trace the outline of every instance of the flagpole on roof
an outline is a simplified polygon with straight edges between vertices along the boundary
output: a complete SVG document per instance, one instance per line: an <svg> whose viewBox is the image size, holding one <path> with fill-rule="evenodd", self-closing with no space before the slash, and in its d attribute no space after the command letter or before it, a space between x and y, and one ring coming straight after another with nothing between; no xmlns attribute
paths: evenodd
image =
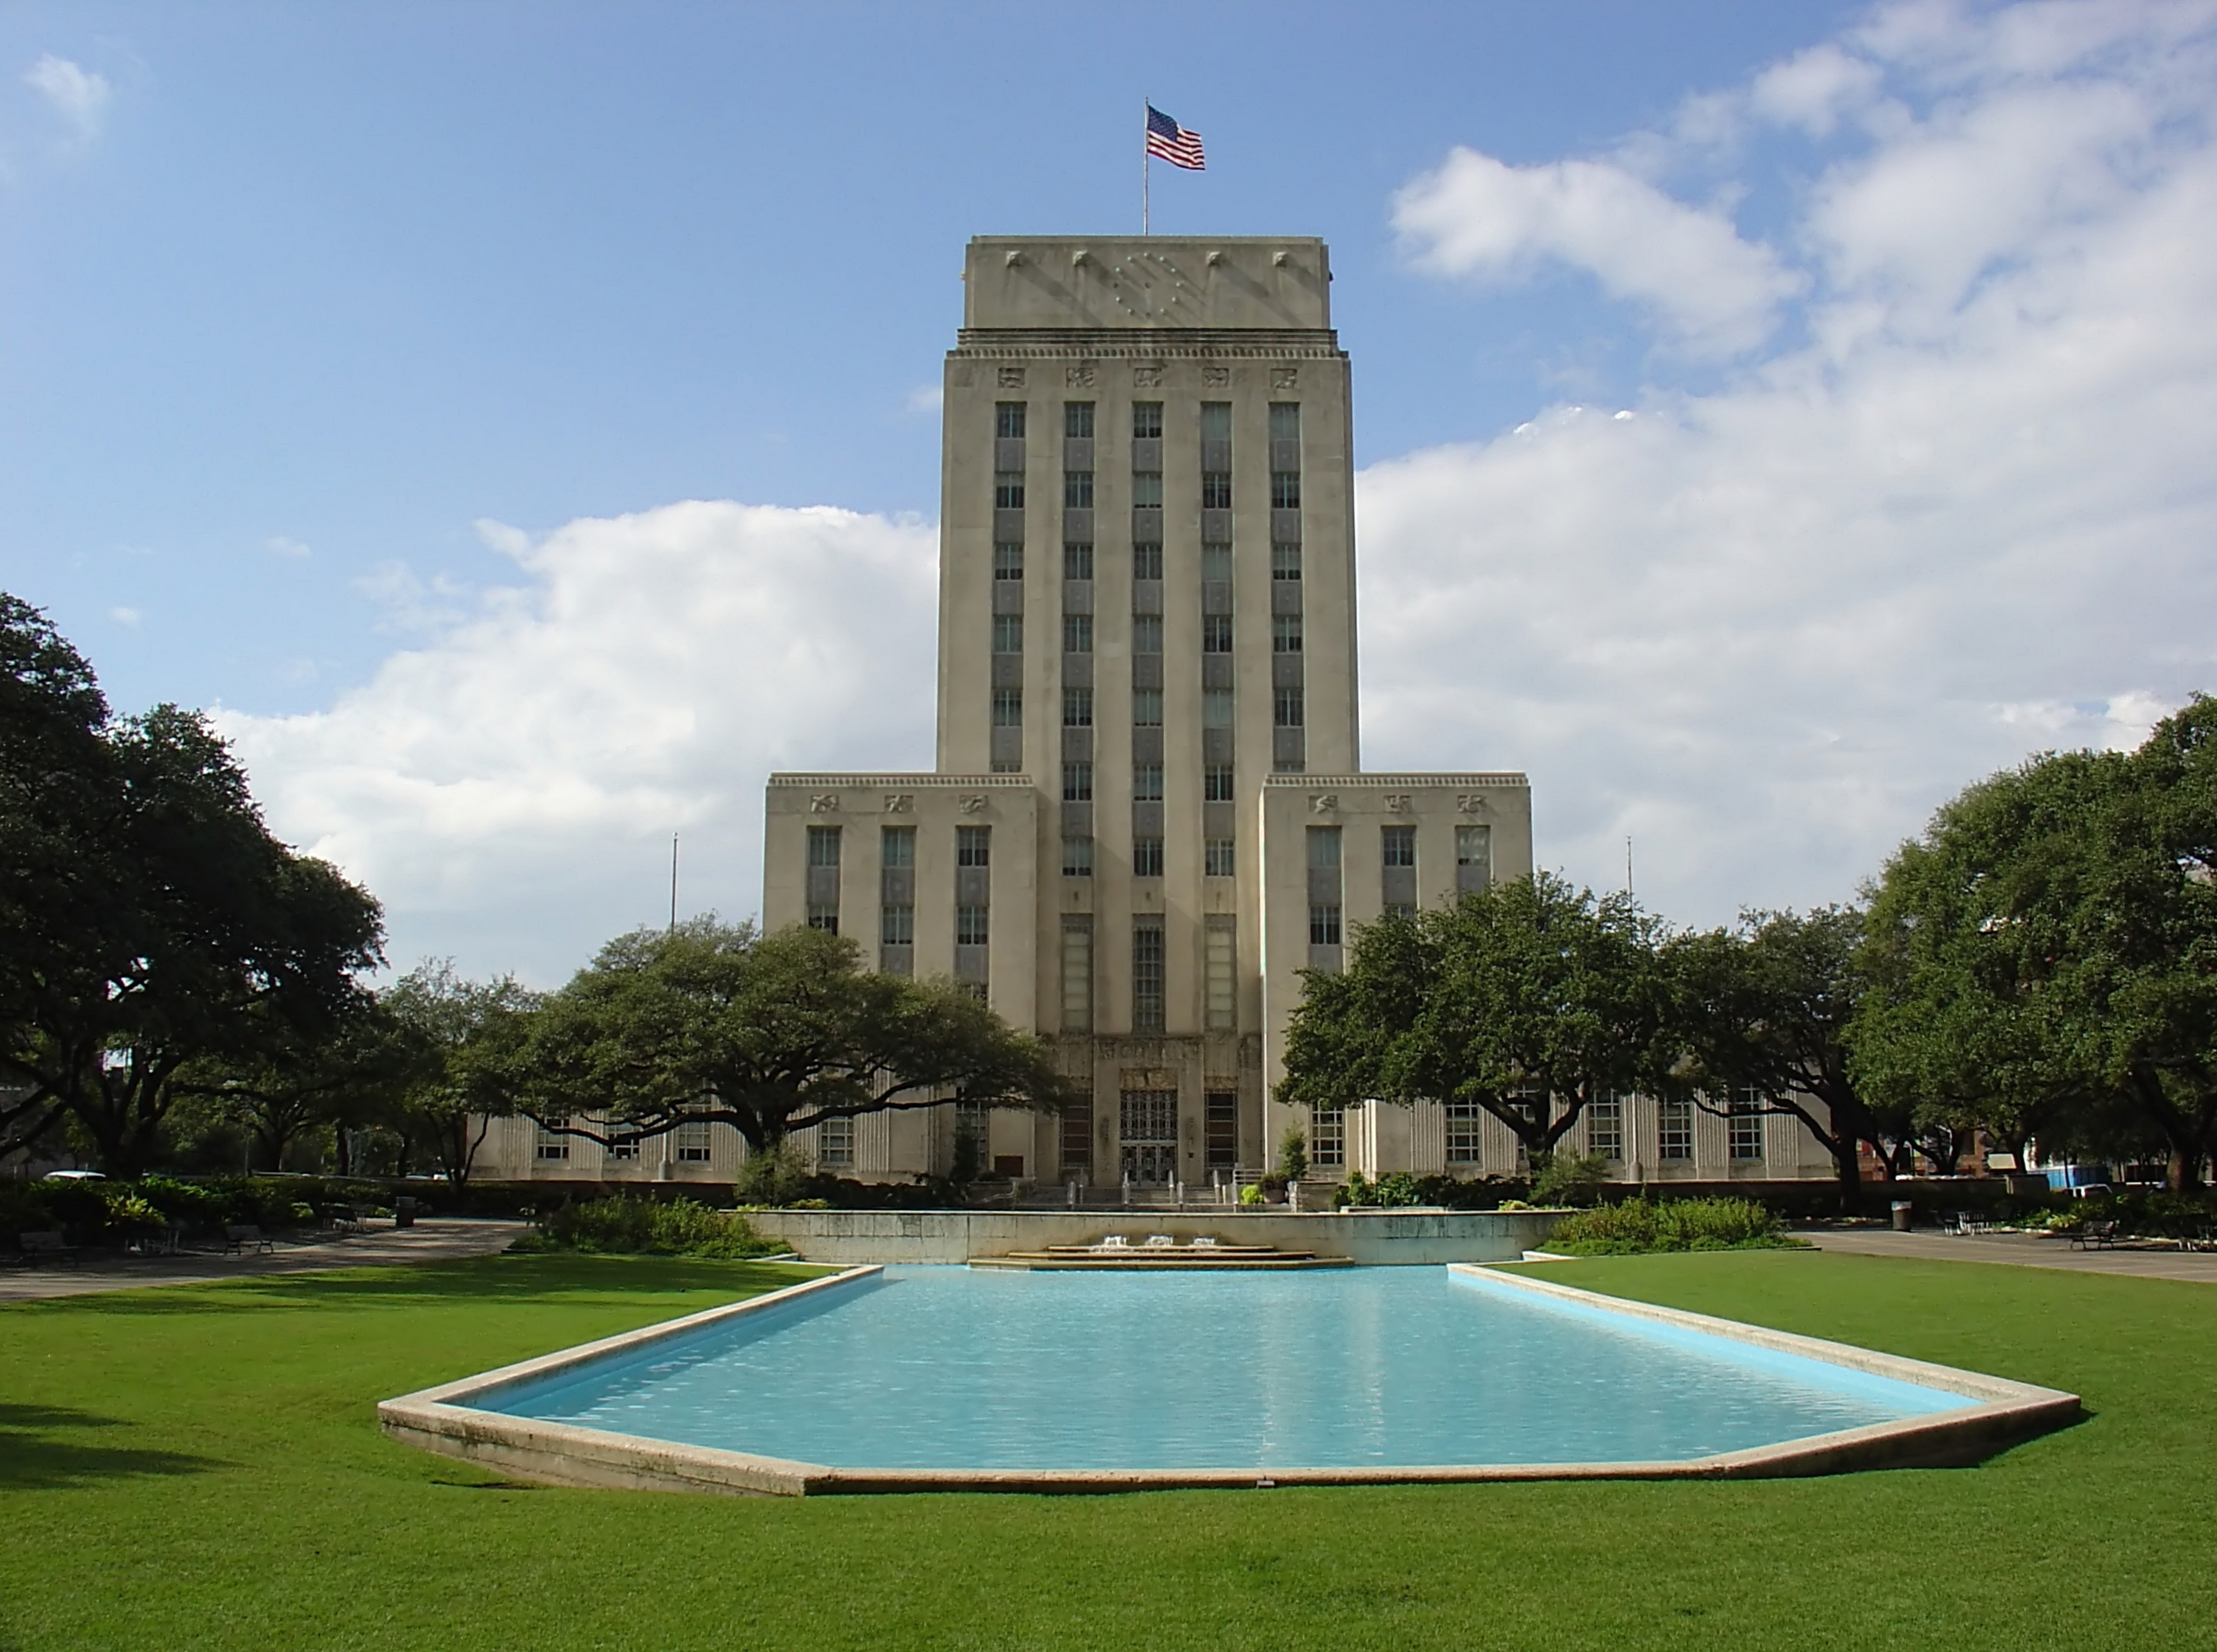
<svg viewBox="0 0 2217 1652"><path fill-rule="evenodd" d="M1143 237L1150 234L1150 214L1151 152L1148 146L1149 119L1152 114L1151 102L1143 93L1142 150L1143 153Z"/></svg>

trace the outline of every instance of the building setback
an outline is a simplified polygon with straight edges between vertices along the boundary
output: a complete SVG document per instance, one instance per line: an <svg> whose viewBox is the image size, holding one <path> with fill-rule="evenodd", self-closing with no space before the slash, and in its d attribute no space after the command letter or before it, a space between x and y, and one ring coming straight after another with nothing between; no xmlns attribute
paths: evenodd
<svg viewBox="0 0 2217 1652"><path fill-rule="evenodd" d="M967 248L964 325L945 362L936 767L931 774L775 774L768 786L763 922L837 928L885 971L952 973L1008 1019L1049 1038L1091 1102L1056 1119L1002 1113L985 1124L991 1169L1044 1180L1197 1184L1266 1160L1289 1117L1267 1100L1302 968L1337 968L1353 925L1531 870L1529 789L1520 773L1363 774L1359 771L1349 368L1331 324L1328 250L1314 238L979 237ZM956 1122L933 1113L865 1120L822 1157L868 1180L946 1168Z"/></svg>

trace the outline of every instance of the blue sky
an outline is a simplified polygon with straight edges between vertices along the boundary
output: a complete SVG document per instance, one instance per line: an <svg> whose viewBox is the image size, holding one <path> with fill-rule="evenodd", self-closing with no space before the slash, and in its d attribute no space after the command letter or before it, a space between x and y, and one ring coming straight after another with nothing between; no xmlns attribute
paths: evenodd
<svg viewBox="0 0 2217 1652"><path fill-rule="evenodd" d="M1368 760L1529 768L1547 861L1607 884L1636 832L1657 905L1685 922L1723 920L1741 904L1840 899L1956 785L2039 745L2129 740L2210 671L2208 360L2210 12L2197 3L2024 6L1554 3L1044 9L1040 7L15 4L0 12L0 584L51 610L127 711L164 699L220 708L280 830L365 876L391 908L395 951L556 979L608 932L652 917L670 829L698 837L700 903L752 909L760 774L774 762L928 762L929 526L937 513L937 365L959 317L959 249L969 233L1136 228L1140 93L1205 134L1210 171L1156 176L1160 231L1322 234L1333 244L1336 318L1356 367ZM815 614L844 687L806 712L779 701L773 660ZM734 589L755 590L712 636L698 616ZM560 706L553 735L518 708Z"/></svg>

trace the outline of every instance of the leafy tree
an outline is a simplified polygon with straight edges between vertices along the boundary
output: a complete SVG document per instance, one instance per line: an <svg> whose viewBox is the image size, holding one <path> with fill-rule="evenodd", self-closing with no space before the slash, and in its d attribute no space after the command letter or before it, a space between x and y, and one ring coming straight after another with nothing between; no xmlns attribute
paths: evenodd
<svg viewBox="0 0 2217 1652"><path fill-rule="evenodd" d="M450 959L426 960L380 994L378 1008L392 1032L379 1069L385 1075L386 1116L411 1149L421 1149L448 1180L457 1186L466 1183L492 1117L513 1113L508 1081L527 1034L528 1018L543 1000L507 975L479 983L458 975Z"/></svg>
<svg viewBox="0 0 2217 1652"><path fill-rule="evenodd" d="M2217 1127L2217 700L2198 695L2132 754L2078 752L2043 756L1974 786L1939 811L1924 838L1904 846L1887 866L1872 904L1869 936L1874 986L1850 1032L1855 1072L1864 1089L1914 1096L1923 1117L1955 1129L1975 1120L2008 1137L2159 1143L2174 1190L2199 1186Z"/></svg>
<svg viewBox="0 0 2217 1652"><path fill-rule="evenodd" d="M1658 956L1661 927L1626 894L1599 897L1544 872L1465 897L1454 906L1384 919L1357 932L1345 972L1305 971L1306 996L1289 1021L1281 1101L1317 1108L1346 1107L1373 1098L1406 1105L1422 1099L1476 1104L1510 1128L1535 1162L1552 1153L1595 1097L1658 1082L1670 1001Z"/></svg>
<svg viewBox="0 0 2217 1652"><path fill-rule="evenodd" d="M1751 1094L1760 1110L1798 1119L1832 1156L1843 1211L1854 1212L1861 1202L1860 1144L1867 1143L1885 1159L1902 1131L1899 1118L1884 1118L1868 1104L1851 1076L1845 1032L1862 994L1862 955L1866 917L1856 909L1834 904L1800 915L1789 911L1746 913L1737 928L1683 934L1667 943L1663 954L1677 995L1677 1022L1691 1062L1680 1076L1708 1096Z"/></svg>
<svg viewBox="0 0 2217 1652"><path fill-rule="evenodd" d="M954 1102L995 1107L1059 1107L1065 1086L1042 1041L1011 1028L957 983L867 972L853 940L802 927L761 935L749 923L728 927L710 915L668 931L642 929L616 939L531 1017L527 1036L506 1053L503 1085L516 1106L546 1125L566 1117L566 1132L602 1142L635 1143L697 1121L724 1121L738 1130L755 1155L775 1150L789 1134L829 1119ZM606 1113L619 1122L608 1129L581 1121L585 1113Z"/></svg>

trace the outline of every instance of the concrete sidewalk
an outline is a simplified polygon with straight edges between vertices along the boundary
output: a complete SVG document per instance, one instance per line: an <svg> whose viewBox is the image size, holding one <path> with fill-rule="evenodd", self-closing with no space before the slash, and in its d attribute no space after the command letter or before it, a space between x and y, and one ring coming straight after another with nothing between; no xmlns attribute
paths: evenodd
<svg viewBox="0 0 2217 1652"><path fill-rule="evenodd" d="M1796 1229L1794 1234L1822 1249L1880 1256L2025 1266L2060 1270L2217 1284L2217 1253L2186 1253L2173 1246L2124 1240L2117 1249L2083 1250L2072 1248L2066 1237L2010 1233L1960 1236L1928 1230L1901 1233L1880 1228Z"/></svg>
<svg viewBox="0 0 2217 1652"><path fill-rule="evenodd" d="M466 1218L421 1218L409 1230L380 1227L362 1234L297 1243L280 1240L272 1254L210 1254L124 1258L109 1253L80 1257L80 1264L0 1270L0 1303L55 1298L240 1278L385 1265L454 1260L496 1254L529 1228L520 1221Z"/></svg>

